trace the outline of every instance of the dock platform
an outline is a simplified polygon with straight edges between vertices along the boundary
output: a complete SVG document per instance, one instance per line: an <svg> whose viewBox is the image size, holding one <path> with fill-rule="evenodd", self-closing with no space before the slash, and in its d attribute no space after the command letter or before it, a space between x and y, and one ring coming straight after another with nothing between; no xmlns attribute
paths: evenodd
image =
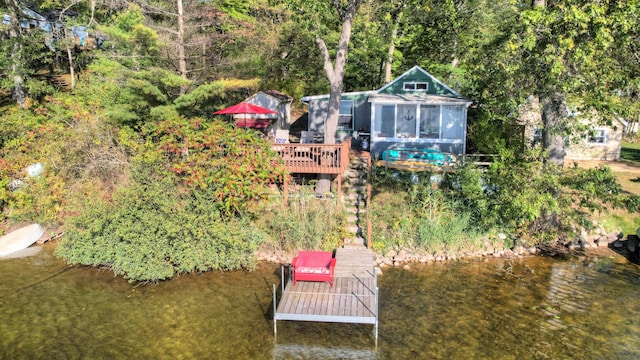
<svg viewBox="0 0 640 360"><path fill-rule="evenodd" d="M328 283L299 281L295 287L292 281L285 275L283 269L282 289L279 302L276 301L276 290L274 284L274 334L277 334L277 320L370 324L374 325L374 334L377 344L378 314L378 298L377 277L373 264L373 253L367 248L341 248L336 250L336 265L334 274L335 282L333 287Z"/></svg>

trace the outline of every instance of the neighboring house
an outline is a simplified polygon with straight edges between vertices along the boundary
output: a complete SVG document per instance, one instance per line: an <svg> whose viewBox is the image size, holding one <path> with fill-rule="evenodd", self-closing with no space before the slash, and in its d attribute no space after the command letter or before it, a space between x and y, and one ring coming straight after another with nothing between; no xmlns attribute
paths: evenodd
<svg viewBox="0 0 640 360"><path fill-rule="evenodd" d="M378 90L345 93L341 95L340 117L335 140L342 141L348 137L370 136L370 151L377 158L389 145L398 144L408 147L418 147L456 154L465 154L467 110L472 101L462 96L417 65ZM329 95L306 96L301 100L308 105L309 126L307 130L323 133L328 106Z"/></svg>
<svg viewBox="0 0 640 360"><path fill-rule="evenodd" d="M584 130L572 134L571 137L566 139L565 156L565 160L620 160L621 144L624 131L628 124L621 117L614 117L611 125L603 125L599 115L594 112L588 115L581 114L576 112L572 112L568 115L574 117ZM520 123L524 126L524 134L526 142L532 146L542 142L542 121L538 99L534 96L530 96L527 101L521 108L519 118Z"/></svg>
<svg viewBox="0 0 640 360"><path fill-rule="evenodd" d="M566 159L571 160L620 160L622 140L625 124L616 116L611 126L604 125L600 125L595 121L584 120L583 123L590 129L579 135L574 135L566 148Z"/></svg>
<svg viewBox="0 0 640 360"><path fill-rule="evenodd" d="M279 115L247 115L250 117L260 119L268 119L273 120L272 131L276 129L288 130L290 123L290 111L293 98L276 90L265 90L257 93L246 99L245 101L272 110L277 111ZM244 115L237 115L236 119L242 119Z"/></svg>
<svg viewBox="0 0 640 360"><path fill-rule="evenodd" d="M60 10L52 10L43 15L31 9L25 7L21 9L18 21L23 32L27 34L37 29L47 32L46 43L50 50L55 51L56 42L63 36L67 38L73 38L75 45L78 49L94 49L101 46L104 40L101 36L97 38L90 34L86 26L74 25L65 29L63 24L60 20ZM5 13L2 17L2 25L9 25L11 21L11 16ZM65 16L76 17L77 13L69 12Z"/></svg>

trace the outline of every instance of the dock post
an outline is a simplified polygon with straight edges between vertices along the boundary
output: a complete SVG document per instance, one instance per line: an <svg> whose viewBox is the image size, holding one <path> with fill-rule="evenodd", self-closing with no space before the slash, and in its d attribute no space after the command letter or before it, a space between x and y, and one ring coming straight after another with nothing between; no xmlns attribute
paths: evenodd
<svg viewBox="0 0 640 360"><path fill-rule="evenodd" d="M377 282L377 270L378 269L374 268L374 275L375 297L375 320L374 329L375 347L377 351L378 337L378 333L379 311L379 290Z"/></svg>
<svg viewBox="0 0 640 360"><path fill-rule="evenodd" d="M274 319L273 318L274 325L274 341L277 335L277 326L276 313L277 309L276 302L276 286L277 285L273 284L273 303Z"/></svg>
<svg viewBox="0 0 640 360"><path fill-rule="evenodd" d="M284 294L284 286L285 288L284 279L284 266L285 265L281 266L281 294Z"/></svg>

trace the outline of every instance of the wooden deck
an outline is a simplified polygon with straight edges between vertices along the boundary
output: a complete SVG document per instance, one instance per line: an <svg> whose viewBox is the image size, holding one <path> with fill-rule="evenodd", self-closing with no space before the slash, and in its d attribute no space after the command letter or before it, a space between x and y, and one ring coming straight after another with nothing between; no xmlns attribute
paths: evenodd
<svg viewBox="0 0 640 360"><path fill-rule="evenodd" d="M373 264L373 253L367 248L341 248L336 251L335 283L333 287L328 283L299 281L295 287L287 275L283 276L283 289L276 309L276 293L274 284L274 333L277 333L277 320L328 322L366 324L373 324L376 340L377 338L378 312L378 298L377 279Z"/></svg>
<svg viewBox="0 0 640 360"><path fill-rule="evenodd" d="M347 141L339 144L301 144L297 143L275 144L272 147L274 151L278 153L289 173L333 174L338 175L342 174L346 169L349 163L349 157L351 146L351 142L349 138Z"/></svg>

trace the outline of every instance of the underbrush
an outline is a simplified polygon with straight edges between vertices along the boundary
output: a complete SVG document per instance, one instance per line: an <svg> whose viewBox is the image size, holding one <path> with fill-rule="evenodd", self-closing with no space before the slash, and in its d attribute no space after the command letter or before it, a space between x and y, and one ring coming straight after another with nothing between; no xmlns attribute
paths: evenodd
<svg viewBox="0 0 640 360"><path fill-rule="evenodd" d="M240 218L222 219L218 206L206 191L196 192L177 192L175 185L177 180L168 174L161 178L159 176L114 192L112 201L94 200L86 203L66 225L67 231L55 252L72 264L109 267L116 275L121 275L133 282L152 282L170 278L179 273L215 270L232 270L254 267L253 253L263 241L263 234L250 225L250 221Z"/></svg>
<svg viewBox="0 0 640 360"><path fill-rule="evenodd" d="M602 215L598 221L600 222L606 231L621 231L626 236L630 234L636 234L636 230L640 227L640 213L634 212L629 212L623 209L614 209Z"/></svg>
<svg viewBox="0 0 640 360"><path fill-rule="evenodd" d="M545 163L543 153L531 153L521 154L503 153L485 172L471 166L458 166L454 172L441 175L426 173L417 174L385 169L375 169L372 178L377 192L372 200L373 246L383 251L398 248L418 249L433 252L473 251L484 247L486 241L495 242L499 234L504 246L510 247L515 243L526 246L563 241L572 241L584 230L589 231L601 225L611 231L634 232L640 222L640 196L623 192L615 174L606 166L588 169L573 167L562 169Z"/></svg>
<svg viewBox="0 0 640 360"><path fill-rule="evenodd" d="M433 174L426 173L418 174L411 174L386 170L373 175L378 191L373 195L370 210L372 226L372 245L374 249L383 253L390 250L409 249L433 253L446 252L455 253L463 251L475 251L483 248L485 238L472 224L470 214L457 211L457 207L451 200L446 198L444 192L433 187L430 182Z"/></svg>
<svg viewBox="0 0 640 360"><path fill-rule="evenodd" d="M287 206L281 199L277 199L265 208L254 222L267 236L263 247L276 250L283 250L289 252L300 249L319 250L332 250L342 245L342 239L350 235L346 232L346 214L338 198L319 198L310 190L303 187L298 193L290 197Z"/></svg>

